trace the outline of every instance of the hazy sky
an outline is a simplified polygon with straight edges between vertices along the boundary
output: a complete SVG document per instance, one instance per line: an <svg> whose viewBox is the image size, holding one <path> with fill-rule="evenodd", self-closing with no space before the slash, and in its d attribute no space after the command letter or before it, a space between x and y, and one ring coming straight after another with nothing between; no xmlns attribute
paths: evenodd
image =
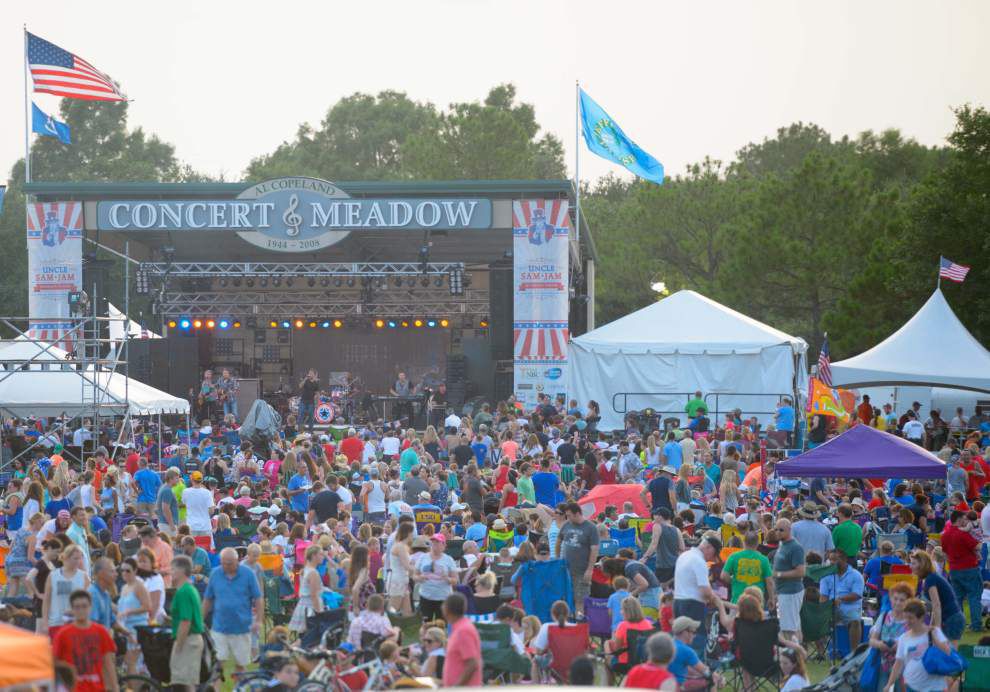
<svg viewBox="0 0 990 692"><path fill-rule="evenodd" d="M301 122L318 123L335 100L358 91L400 90L438 105L483 98L492 84L513 82L522 100L534 104L539 122L564 140L570 169L574 159L574 83L577 78L630 136L675 174L707 155L728 160L741 145L773 135L777 128L798 120L815 122L836 135L894 127L926 144L940 144L953 125L952 106L990 103L990 3L982 0L774 0L608 2L529 0L281 1L49 1L4 3L0 69L0 179L23 153L23 22L34 33L82 56L120 82L131 100L130 122L174 144L181 160L206 173L237 180L250 159L291 138ZM582 180L622 169L582 151ZM57 98L39 93L35 101L48 112L55 111Z"/></svg>

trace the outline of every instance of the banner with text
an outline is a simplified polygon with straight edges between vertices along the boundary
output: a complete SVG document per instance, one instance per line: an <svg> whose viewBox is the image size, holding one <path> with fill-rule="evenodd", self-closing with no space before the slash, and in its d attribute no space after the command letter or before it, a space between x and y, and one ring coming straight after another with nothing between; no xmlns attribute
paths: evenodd
<svg viewBox="0 0 990 692"><path fill-rule="evenodd" d="M517 400L529 410L536 405L538 395L544 393L554 397L567 392L567 345L569 330L569 202L565 200L518 200L513 202L514 315L513 322L514 356L514 392Z"/></svg>
<svg viewBox="0 0 990 692"><path fill-rule="evenodd" d="M68 351L74 351L73 343L78 339L76 333L68 333L74 326L70 318L69 293L82 290L82 248L83 206L81 202L55 202L51 203L30 203L26 205L27 215L28 279L30 331L32 338L55 344Z"/></svg>

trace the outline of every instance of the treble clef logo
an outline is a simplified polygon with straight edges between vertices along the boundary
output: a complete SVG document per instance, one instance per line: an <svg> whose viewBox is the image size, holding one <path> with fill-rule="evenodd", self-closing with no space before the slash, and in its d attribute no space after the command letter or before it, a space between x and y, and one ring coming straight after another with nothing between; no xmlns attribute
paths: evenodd
<svg viewBox="0 0 990 692"><path fill-rule="evenodd" d="M286 232L288 236L297 236L301 232L299 228L303 221L302 215L295 213L299 203L297 194L292 194L287 208L283 215L283 221L287 228Z"/></svg>

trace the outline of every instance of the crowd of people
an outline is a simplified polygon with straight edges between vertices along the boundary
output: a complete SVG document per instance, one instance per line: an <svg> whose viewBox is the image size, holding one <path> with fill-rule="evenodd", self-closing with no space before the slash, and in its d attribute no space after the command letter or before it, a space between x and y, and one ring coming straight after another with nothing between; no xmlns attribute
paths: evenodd
<svg viewBox="0 0 990 692"><path fill-rule="evenodd" d="M389 674L432 677L445 686L481 686L485 672L477 623L505 623L524 669L512 674L513 680L550 680L555 639L606 611L603 654L609 676L628 687L698 689L719 686L743 630L769 632L783 690L809 685L805 659L821 644L804 637L801 614L812 604L830 603L852 650L864 639L882 655L882 683L889 689L944 690L946 678L928 673L921 660L929 645L950 652L967 628L982 632L983 545L990 540L990 510L982 497L990 472L986 459L990 421L978 411L941 426L933 415L916 440L917 411L855 416L851 424L872 425L927 445L947 463L947 479L919 484L906 479L784 480L774 471L796 439L794 407L785 399L768 429L737 411L712 421L700 392L685 407L683 421L664 430L599 431L599 405L542 398L535 410L525 412L511 400L463 415L449 409L441 427L420 431L384 422L342 430L340 436L304 433L290 415L278 440L239 439L234 410L158 447L157 436L129 430L127 446L100 446L79 465L65 447L99 441L97 433L65 433L50 421L17 421L22 437L42 441L14 462L2 502L6 541L4 619L24 623L24 603L37 632L49 635L62 675L80 690L115 689L117 672L148 673L139 635L145 625L171 627L170 684L196 686L205 649L239 673L254 665L271 646L305 637L331 610L346 613L342 649L350 654L372 645ZM292 658L286 658L270 670L274 689L293 689L301 674ZM576 656L564 678L587 685L597 679L594 657ZM640 486L616 505L587 498L598 486ZM277 599L293 604L284 622L276 623L267 591L273 578L285 591ZM816 418L810 421L809 445L819 444L841 430ZM412 638L402 624L415 618L418 626ZM904 578L889 587L891 572Z"/></svg>

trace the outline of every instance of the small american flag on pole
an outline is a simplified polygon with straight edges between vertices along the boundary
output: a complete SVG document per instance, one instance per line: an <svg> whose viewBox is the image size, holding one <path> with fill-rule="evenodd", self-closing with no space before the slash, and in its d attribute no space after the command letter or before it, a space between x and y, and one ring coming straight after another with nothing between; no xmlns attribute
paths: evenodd
<svg viewBox="0 0 990 692"><path fill-rule="evenodd" d="M970 267L957 264L944 257L940 257L940 265L939 274L940 278L945 278L958 283L962 283L970 270Z"/></svg>
<svg viewBox="0 0 990 692"><path fill-rule="evenodd" d="M821 346L818 364L818 379L827 386L831 388L832 384L830 365L830 357L827 333Z"/></svg>
<svg viewBox="0 0 990 692"><path fill-rule="evenodd" d="M46 93L75 99L108 101L122 101L126 99L110 77L98 70L85 60L35 35L28 33L27 57L35 92Z"/></svg>

